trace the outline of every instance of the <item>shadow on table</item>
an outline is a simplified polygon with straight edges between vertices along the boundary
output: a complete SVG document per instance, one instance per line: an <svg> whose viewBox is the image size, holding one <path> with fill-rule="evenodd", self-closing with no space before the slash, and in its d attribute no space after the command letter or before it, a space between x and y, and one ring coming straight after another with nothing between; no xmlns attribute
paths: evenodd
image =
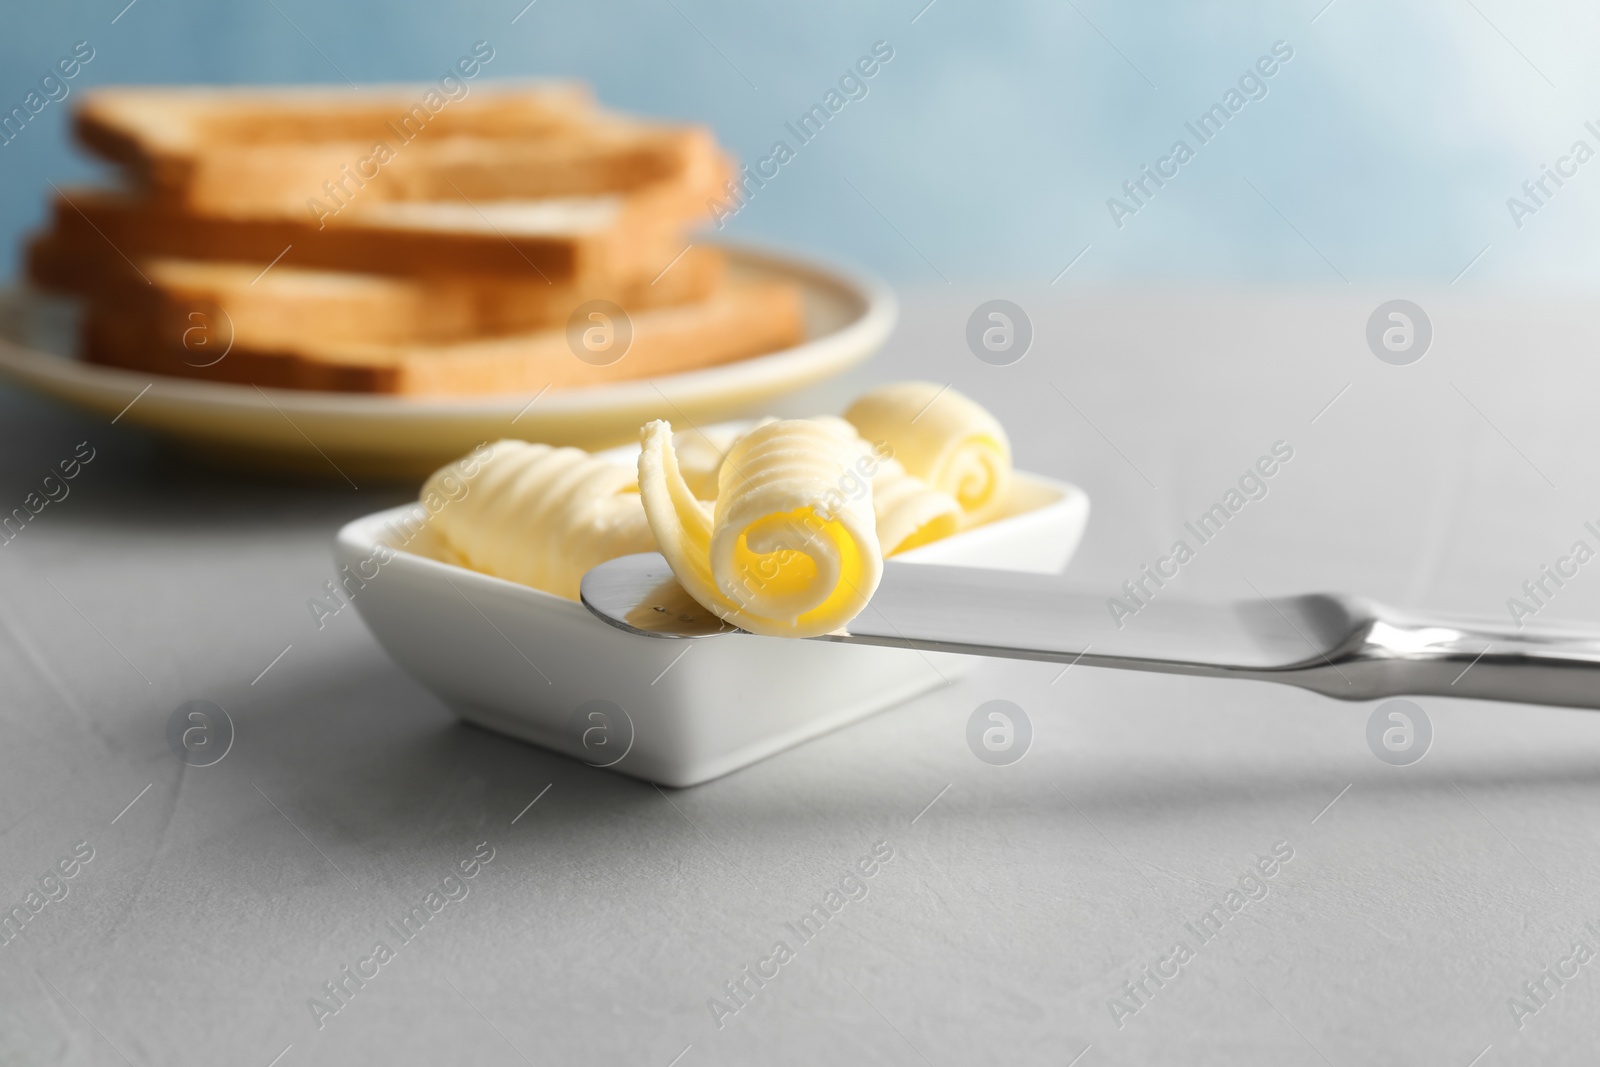
<svg viewBox="0 0 1600 1067"><path fill-rule="evenodd" d="M1033 822L1048 811L1064 823L1110 820L1123 827L1184 821L1200 811L1218 818L1258 816L1264 809L1306 825L1348 782L1359 804L1462 804L1462 790L1477 798L1501 790L1556 792L1600 789L1600 761L1579 747L1451 766L1437 759L1402 771L1379 765L1353 772L1347 757L1286 767L1196 765L1188 775L1165 763L1140 763L1137 752L1104 773L1072 775L1038 760L1026 772L1003 781L953 750L931 765L923 755L914 774L885 774L884 768L902 757L892 747L899 724L882 717L797 747L739 772L692 789L665 789L455 720L439 702L377 652L350 674L325 665L249 716L258 771L295 791L294 804L322 814L337 831L368 849L414 848L420 838L504 834L515 824L520 832L590 840L603 852L607 842L626 841L617 826L643 818L708 816L765 832L807 834L846 823L911 833L912 819L944 781L961 790L939 812L939 822ZM535 803L560 810L555 822L534 819ZM908 795L911 780L931 782L924 792Z"/></svg>

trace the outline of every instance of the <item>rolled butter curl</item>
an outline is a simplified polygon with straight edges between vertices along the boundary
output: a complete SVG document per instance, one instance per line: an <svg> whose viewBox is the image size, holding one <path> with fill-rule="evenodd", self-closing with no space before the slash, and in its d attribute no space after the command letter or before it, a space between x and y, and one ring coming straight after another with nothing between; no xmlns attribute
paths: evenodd
<svg viewBox="0 0 1600 1067"><path fill-rule="evenodd" d="M600 460L579 449L507 440L492 445L492 455L461 492L458 488L434 517L435 528L450 548L472 569L576 601L582 576L592 567L618 556L655 550L655 546L630 468ZM423 487L423 499L455 477L453 464L435 473Z"/></svg>
<svg viewBox="0 0 1600 1067"><path fill-rule="evenodd" d="M952 496L907 473L897 459L878 459L878 469L873 478L873 498L878 538L886 557L942 539L956 533L962 524L964 513L960 503Z"/></svg>
<svg viewBox="0 0 1600 1067"><path fill-rule="evenodd" d="M886 445L877 450L858 434L854 426L842 417L823 415L806 420L836 430L858 446L857 469L871 478L876 530L882 552L887 557L949 536L959 531L965 511L955 498L908 474L902 464L887 455L891 451ZM673 444L679 469L692 494L701 501L716 501L719 477L724 457L749 430L714 429L705 431L694 429L674 432ZM778 420L769 417L754 425L754 429Z"/></svg>
<svg viewBox="0 0 1600 1067"><path fill-rule="evenodd" d="M882 561L872 508L871 481L856 468L860 446L834 426L807 420L785 420L760 426L738 439L721 465L714 507L695 499L678 466L669 424L657 420L643 427L638 479L645 512L658 545L686 592L712 613L749 632L773 636L812 637L841 629L864 608L881 579Z"/></svg>
<svg viewBox="0 0 1600 1067"><path fill-rule="evenodd" d="M871 478L875 526L882 554L886 557L950 536L959 529L964 511L957 500L907 472L886 443L875 446L862 437L851 422L838 416L822 415L806 420L835 431L852 445L856 453L855 469Z"/></svg>
<svg viewBox="0 0 1600 1067"><path fill-rule="evenodd" d="M993 415L971 399L949 387L930 382L911 381L886 384L859 397L846 412L845 417L869 443L886 442L908 474L955 498L962 508L962 528L988 521L1003 509L1013 472L1010 439Z"/></svg>
<svg viewBox="0 0 1600 1067"><path fill-rule="evenodd" d="M718 477L724 457L744 431L740 429L717 428L706 431L696 428L675 433L673 443L678 465L686 483L697 499L713 502L717 497Z"/></svg>

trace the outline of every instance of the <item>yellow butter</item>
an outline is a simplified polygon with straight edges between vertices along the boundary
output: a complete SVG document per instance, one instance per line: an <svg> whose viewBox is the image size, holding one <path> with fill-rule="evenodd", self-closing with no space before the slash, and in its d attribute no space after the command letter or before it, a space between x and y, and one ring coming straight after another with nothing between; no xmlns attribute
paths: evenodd
<svg viewBox="0 0 1600 1067"><path fill-rule="evenodd" d="M853 424L837 416L815 416L807 420L834 429L854 443L865 462L856 468L871 475L876 530L883 556L887 557L951 535L959 530L964 513L958 501L906 472L887 445L877 449L860 437ZM681 473L697 499L714 502L722 459L744 433L740 432L691 430L674 433L673 443ZM769 418L758 423L758 427L777 420Z"/></svg>
<svg viewBox="0 0 1600 1067"><path fill-rule="evenodd" d="M714 501L717 495L718 477L724 457L745 431L741 429L715 428L708 430L693 428L674 433L673 444L680 471L692 492L700 500Z"/></svg>
<svg viewBox="0 0 1600 1067"><path fill-rule="evenodd" d="M864 439L874 445L885 442L908 474L953 497L961 506L963 528L989 520L1003 508L1012 473L1011 444L1001 425L985 408L948 386L930 382L895 382L873 389L856 400L844 415Z"/></svg>
<svg viewBox="0 0 1600 1067"><path fill-rule="evenodd" d="M886 557L950 536L959 530L963 517L963 508L954 497L909 474L898 460L893 457L879 460L878 470L873 479L873 498L878 537Z"/></svg>
<svg viewBox="0 0 1600 1067"><path fill-rule="evenodd" d="M459 560L472 569L577 600L582 576L592 567L618 556L655 550L655 542L644 514L632 469L595 458L580 449L506 440L493 444L492 455L470 481L454 478L454 464L433 474L421 493L440 492L447 502L432 518L436 531Z"/></svg>
<svg viewBox="0 0 1600 1067"><path fill-rule="evenodd" d="M759 426L736 441L720 465L715 504L698 500L680 471L669 424L658 420L643 427L638 482L644 510L659 548L687 593L713 613L748 632L778 636L811 637L841 629L865 607L881 578L882 560L873 511L871 473L859 466L863 454L856 436L822 420L783 420Z"/></svg>

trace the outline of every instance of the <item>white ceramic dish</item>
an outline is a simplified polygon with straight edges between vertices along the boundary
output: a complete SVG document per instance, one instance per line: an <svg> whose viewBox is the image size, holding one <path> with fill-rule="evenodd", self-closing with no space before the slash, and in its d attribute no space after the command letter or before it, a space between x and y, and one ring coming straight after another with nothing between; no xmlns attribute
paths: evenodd
<svg viewBox="0 0 1600 1067"><path fill-rule="evenodd" d="M792 281L803 289L807 340L789 349L698 371L598 387L551 391L530 405L531 394L426 399L285 390L140 373L86 363L72 356L71 317L42 306L46 298L25 292L8 294L0 303L0 374L33 390L122 421L147 426L212 460L331 478L419 479L482 441L510 437L596 449L631 440L643 423L657 417L706 424L758 410L769 400L840 373L874 353L886 339L897 315L894 297L882 284L854 272L770 251L728 246L730 274Z"/></svg>
<svg viewBox="0 0 1600 1067"><path fill-rule="evenodd" d="M408 541L399 528L404 515L421 507L412 504L356 519L339 531L335 552L339 564L374 577L352 599L379 642L400 665L447 703L462 719L636 777L672 786L694 785L725 774L955 679L971 663L963 656L738 634L699 642L666 641L628 634L603 623L578 603L427 557L427 527ZM900 555L899 560L1054 573L1064 568L1081 538L1090 511L1087 495L1072 485L1019 473L1004 517L978 528ZM398 550L386 564L370 563L379 544Z"/></svg>

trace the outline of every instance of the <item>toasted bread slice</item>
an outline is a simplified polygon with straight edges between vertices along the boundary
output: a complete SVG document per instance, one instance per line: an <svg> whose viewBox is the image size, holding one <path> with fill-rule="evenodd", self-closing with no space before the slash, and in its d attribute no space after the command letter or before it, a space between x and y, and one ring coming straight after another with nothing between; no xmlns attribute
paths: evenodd
<svg viewBox="0 0 1600 1067"><path fill-rule="evenodd" d="M600 126L513 141L466 137L419 138L408 143L392 136L378 143L251 146L210 153L197 159L184 186L152 190L157 203L197 214L231 217L305 217L314 223L393 201L474 202L635 193L686 219L706 212L706 203L729 177L732 169L708 131L694 128L659 130L610 123Z"/></svg>
<svg viewBox="0 0 1600 1067"><path fill-rule="evenodd" d="M158 258L249 263L422 277L493 274L512 279L581 284L654 277L682 251L681 217L654 211L655 205L616 195L500 202L388 202L328 219L322 229L303 218L220 218L200 216L147 203L134 195L114 190L76 189L61 193L55 204L53 238L66 255L87 260L110 249L130 261Z"/></svg>
<svg viewBox="0 0 1600 1067"><path fill-rule="evenodd" d="M91 361L152 372L293 389L436 396L523 392L594 385L674 373L719 364L788 347L803 338L803 309L799 289L786 282L731 281L706 301L626 313L633 337L622 358L602 367L576 357L567 328L550 329L517 336L439 345L389 345L349 342L294 346L258 344L238 330L231 339L213 334L173 335L172 327L136 310L93 309L85 324L84 350Z"/></svg>
<svg viewBox="0 0 1600 1067"><path fill-rule="evenodd" d="M353 143L365 148L391 134L391 123L413 132L428 130L441 135L479 137L521 137L578 126L592 119L595 110L590 91L582 84L555 82L495 82L467 84L464 97L453 100L429 86L385 86L353 91L342 86L219 87L215 86L101 88L84 93L75 114L75 133L87 148L156 187L179 188L188 182L198 159L210 152L252 147L292 147L310 143Z"/></svg>
<svg viewBox="0 0 1600 1067"><path fill-rule="evenodd" d="M595 112L584 97L567 88L500 90L487 86L453 104L436 94L439 110L406 102L423 97L424 87L373 94L284 90L198 95L192 90L97 90L86 98L77 115L79 136L91 149L122 164L133 183L168 208L199 214L238 217L307 216L314 222L388 201L520 200L615 193L648 193L662 208L675 199L684 218L701 211L731 172L712 135L703 128L652 124Z"/></svg>
<svg viewBox="0 0 1600 1067"><path fill-rule="evenodd" d="M602 298L628 308L641 309L705 299L718 287L725 273L725 254L711 247L693 247L655 278L579 285L491 275L452 275L426 279L303 269L279 265L263 274L260 265L150 258L135 267L106 245L99 256L73 257L51 237L34 240L27 256L30 280L38 287L89 298L110 311L131 309L183 330L196 323L214 322L263 346L350 341L385 343L439 342L510 334L563 324L579 303Z"/></svg>

